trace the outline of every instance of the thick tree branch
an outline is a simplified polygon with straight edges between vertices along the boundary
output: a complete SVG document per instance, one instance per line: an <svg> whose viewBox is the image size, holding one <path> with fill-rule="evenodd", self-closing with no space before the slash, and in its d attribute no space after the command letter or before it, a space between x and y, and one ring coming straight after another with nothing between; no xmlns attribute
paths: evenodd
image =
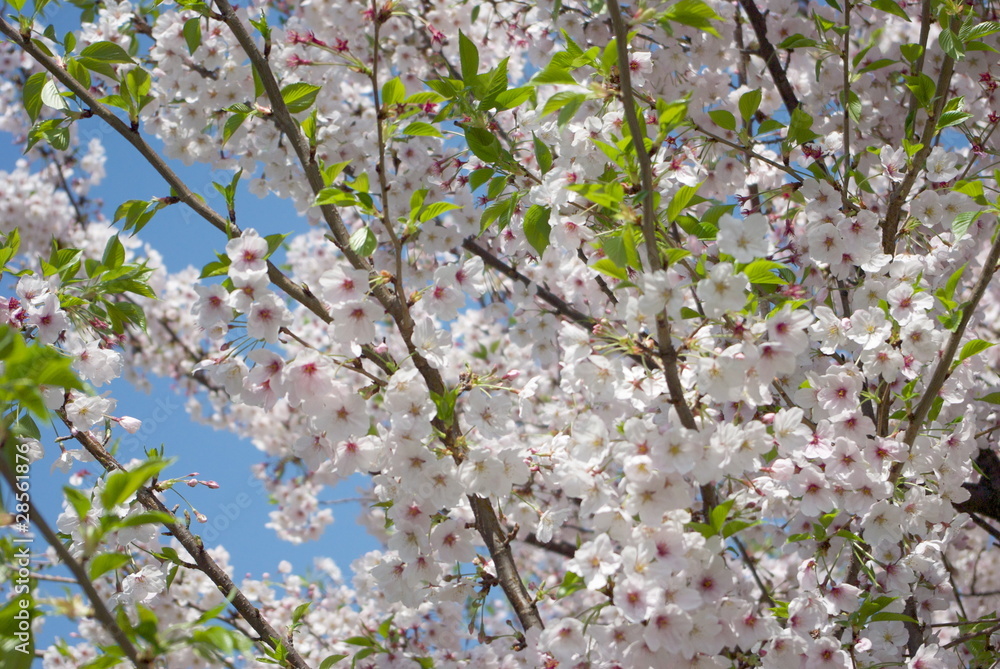
<svg viewBox="0 0 1000 669"><path fill-rule="evenodd" d="M738 0L747 16L758 42L758 53L763 60L789 114L799 107L800 103L789 81L786 73L779 62L774 46L767 37L767 21L753 0Z"/></svg>
<svg viewBox="0 0 1000 669"><path fill-rule="evenodd" d="M495 565L498 579L525 630L535 627L544 627L534 600L529 596L517 571L510 548L508 535L503 529L489 500L478 495L468 495L473 510L477 529L484 540Z"/></svg>

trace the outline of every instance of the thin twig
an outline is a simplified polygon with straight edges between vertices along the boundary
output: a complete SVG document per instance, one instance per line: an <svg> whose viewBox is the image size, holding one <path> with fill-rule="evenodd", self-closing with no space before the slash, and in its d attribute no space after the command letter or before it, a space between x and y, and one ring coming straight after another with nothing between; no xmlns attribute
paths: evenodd
<svg viewBox="0 0 1000 669"><path fill-rule="evenodd" d="M744 564L748 567L758 587L761 591L761 598L770 606L776 606L775 602L769 593L767 588L757 570L755 561L751 557L743 544L738 537L733 536L732 539L739 551Z"/></svg>
<svg viewBox="0 0 1000 669"><path fill-rule="evenodd" d="M296 669L311 669L309 665L295 649L288 636L277 632L206 550L201 538L190 532L183 522L164 522L168 530L188 552L200 571L214 583L221 594L228 599L239 614L257 633L263 643L275 650L282 644L287 652L286 661ZM57 414L71 431L75 439L108 471L125 471L121 464L104 448L103 444L89 433L80 431L73 427L64 410L58 410ZM148 510L174 516L149 488L140 488L136 494L137 500Z"/></svg>

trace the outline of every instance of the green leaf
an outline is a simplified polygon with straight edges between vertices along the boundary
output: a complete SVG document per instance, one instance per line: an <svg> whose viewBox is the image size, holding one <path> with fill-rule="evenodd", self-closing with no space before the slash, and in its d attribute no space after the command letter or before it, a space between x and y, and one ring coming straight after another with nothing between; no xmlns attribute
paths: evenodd
<svg viewBox="0 0 1000 669"><path fill-rule="evenodd" d="M789 282L777 274L775 270L785 269L785 266L776 262L762 259L758 259L750 263L742 270L752 284L766 284L785 285Z"/></svg>
<svg viewBox="0 0 1000 669"><path fill-rule="evenodd" d="M764 135L774 131L784 129L785 125L777 120L769 118L760 123L755 134L758 136Z"/></svg>
<svg viewBox="0 0 1000 669"><path fill-rule="evenodd" d="M797 48L816 47L819 43L815 40L797 33L788 37L778 44L776 48L789 50Z"/></svg>
<svg viewBox="0 0 1000 669"><path fill-rule="evenodd" d="M551 212L550 208L535 204L530 207L524 216L523 227L526 239L541 257L549 243L549 237L551 230L549 223Z"/></svg>
<svg viewBox="0 0 1000 669"><path fill-rule="evenodd" d="M449 202L436 202L422 209L418 217L419 222L423 223L449 211L462 208L461 205Z"/></svg>
<svg viewBox="0 0 1000 669"><path fill-rule="evenodd" d="M550 170L553 163L553 157L551 151L548 146L536 136L533 135L533 144L536 161L542 174L546 174Z"/></svg>
<svg viewBox="0 0 1000 669"><path fill-rule="evenodd" d="M343 640L342 642L346 644L358 646L367 647L373 646L375 642L371 639L367 637L359 636L354 636Z"/></svg>
<svg viewBox="0 0 1000 669"><path fill-rule="evenodd" d="M682 186L672 198L667 210L666 216L668 222L674 222L682 211L689 206L696 195L701 183L694 186Z"/></svg>
<svg viewBox="0 0 1000 669"><path fill-rule="evenodd" d="M302 82L287 85L281 89L281 95L290 113L298 113L307 110L314 102L321 87Z"/></svg>
<svg viewBox="0 0 1000 669"><path fill-rule="evenodd" d="M29 131L29 138L26 146L26 150L42 139L55 149L62 151L68 149L69 145L69 129L62 125L63 119L49 119L38 123Z"/></svg>
<svg viewBox="0 0 1000 669"><path fill-rule="evenodd" d="M308 601L297 606L293 612L292 617L292 623L295 623L301 620L306 614L312 602Z"/></svg>
<svg viewBox="0 0 1000 669"><path fill-rule="evenodd" d="M738 105L742 118L747 124L757 111L762 99L762 94L760 89L756 89L747 92L741 95Z"/></svg>
<svg viewBox="0 0 1000 669"><path fill-rule="evenodd" d="M965 42L982 39L981 38L1000 31L1000 22L992 21L988 21L975 25L963 26L959 33L960 39Z"/></svg>
<svg viewBox="0 0 1000 669"><path fill-rule="evenodd" d="M411 123L402 130L402 134L412 136L426 136L443 137L442 133L434 126L425 122L416 121Z"/></svg>
<svg viewBox="0 0 1000 669"><path fill-rule="evenodd" d="M743 530L761 524L761 521L750 521L735 519L725 523L722 528L721 532L721 536L726 539Z"/></svg>
<svg viewBox="0 0 1000 669"><path fill-rule="evenodd" d="M350 163L350 161L344 161L324 166L323 171L323 178L326 185L332 184L336 179Z"/></svg>
<svg viewBox="0 0 1000 669"><path fill-rule="evenodd" d="M899 46L901 55L910 63L916 63L924 51L923 47L919 44L915 43L908 43Z"/></svg>
<svg viewBox="0 0 1000 669"><path fill-rule="evenodd" d="M964 46L956 34L946 27L940 33L938 39L940 45L945 54L957 61L963 60L965 56L965 51ZM893 5L892 0L882 0Z"/></svg>
<svg viewBox="0 0 1000 669"><path fill-rule="evenodd" d="M975 339L966 343L962 348L959 354L957 362L960 362L968 358L992 347L995 344L979 339Z"/></svg>
<svg viewBox="0 0 1000 669"><path fill-rule="evenodd" d="M1000 392L993 392L977 399L980 401L985 401L992 404L1000 404Z"/></svg>
<svg viewBox="0 0 1000 669"><path fill-rule="evenodd" d="M185 22L183 28L183 34L189 52L192 56L202 42L201 23L203 19L200 17L193 17Z"/></svg>
<svg viewBox="0 0 1000 669"><path fill-rule="evenodd" d="M265 236L265 240L267 243L267 250L265 258L270 258L280 247L284 241L291 233L277 233Z"/></svg>
<svg viewBox="0 0 1000 669"><path fill-rule="evenodd" d="M938 121L936 126L938 130L957 125L963 123L970 118L972 118L972 114L962 111L948 111L942 113Z"/></svg>
<svg viewBox="0 0 1000 669"><path fill-rule="evenodd" d="M712 26L711 21L716 20L722 21L722 17L715 12L709 5L701 0L682 0L672 5L662 14L661 23L673 22L692 27L720 38L718 31ZM664 26L669 31L670 27Z"/></svg>
<svg viewBox="0 0 1000 669"><path fill-rule="evenodd" d="M63 488L66 499L70 504L80 519L86 518L92 506L90 498L80 491L67 486Z"/></svg>
<svg viewBox="0 0 1000 669"><path fill-rule="evenodd" d="M547 100L542 109L542 117L546 116L571 104L575 104L577 110L586 98L585 94L566 91L561 91L553 95Z"/></svg>
<svg viewBox="0 0 1000 669"><path fill-rule="evenodd" d="M627 273L626 269L618 265L609 258L602 258L589 265L597 271L622 281L627 280Z"/></svg>
<svg viewBox="0 0 1000 669"><path fill-rule="evenodd" d="M120 45L107 41L101 41L90 45L84 48L80 54L81 58L87 59L104 63L123 63L130 64L135 62Z"/></svg>
<svg viewBox="0 0 1000 669"><path fill-rule="evenodd" d="M346 192L340 188L335 186L331 186L321 190L317 195L313 206L333 205L336 206L358 206L358 201L355 195L349 192Z"/></svg>
<svg viewBox="0 0 1000 669"><path fill-rule="evenodd" d="M114 529L135 527L143 525L167 525L175 523L176 519L168 513L157 511L149 511L134 515L130 515L114 523Z"/></svg>
<svg viewBox="0 0 1000 669"><path fill-rule="evenodd" d="M620 205L624 198L624 190L618 182L604 184L586 183L588 184L571 184L568 188L594 203L610 209L617 209Z"/></svg>
<svg viewBox="0 0 1000 669"><path fill-rule="evenodd" d="M908 22L912 21L905 11L897 3L892 0L872 0L871 5L873 8L893 15L903 19Z"/></svg>
<svg viewBox="0 0 1000 669"><path fill-rule="evenodd" d="M974 223L983 212L981 211L976 211L972 212L963 212L957 215L951 227L955 240L965 235L970 226Z"/></svg>
<svg viewBox="0 0 1000 669"><path fill-rule="evenodd" d="M107 572L121 567L130 562L131 558L129 555L122 553L104 553L94 557L90 562L88 570L90 578L93 580Z"/></svg>
<svg viewBox="0 0 1000 669"><path fill-rule="evenodd" d="M363 257L367 257L373 254L378 245L377 238L371 229L367 226L363 226L353 233L349 240L349 246L354 252Z"/></svg>
<svg viewBox="0 0 1000 669"><path fill-rule="evenodd" d="M111 510L123 503L150 479L172 463L173 459L154 458L134 468L130 471L119 470L112 473L107 477L104 489L101 493L101 502L104 509Z"/></svg>
<svg viewBox="0 0 1000 669"><path fill-rule="evenodd" d="M474 170L469 177L469 184L470 188L473 192L493 177L494 172L491 168L485 167Z"/></svg>
<svg viewBox="0 0 1000 669"><path fill-rule="evenodd" d="M495 96L495 101L494 106L499 111L509 110L520 105L531 97L534 92L533 88L524 86L515 88L501 92Z"/></svg>
<svg viewBox="0 0 1000 669"><path fill-rule="evenodd" d="M487 163L494 163L499 159L501 150L500 144L497 138L486 129L473 126L465 126L465 138L468 145L473 154L481 160Z"/></svg>
<svg viewBox="0 0 1000 669"><path fill-rule="evenodd" d="M25 634L23 625L25 615L31 620L42 615L36 610L32 594L34 579L25 579L28 583L29 590L22 594L12 596L0 606L0 654L4 659L3 663L4 669L30 669L34 665L35 653L35 634L27 633L23 639L19 639L18 634Z"/></svg>
<svg viewBox="0 0 1000 669"><path fill-rule="evenodd" d="M463 79L467 84L471 84L473 78L478 74L479 58L478 48L460 29L459 34L459 50L461 71Z"/></svg>
<svg viewBox="0 0 1000 669"><path fill-rule="evenodd" d="M858 73L867 73L896 64L899 61L891 59L884 58L882 59L878 59L869 63L858 70Z"/></svg>
<svg viewBox="0 0 1000 669"><path fill-rule="evenodd" d="M720 109L708 111L708 115L716 125L724 129L732 131L736 131L736 120L731 111Z"/></svg>
<svg viewBox="0 0 1000 669"><path fill-rule="evenodd" d="M323 660L319 666L319 669L329 669L335 664L350 656L346 654L336 654L327 657Z"/></svg>
<svg viewBox="0 0 1000 669"><path fill-rule="evenodd" d="M571 74L570 69L573 58L564 52L555 54L545 68L544 68L533 76L529 83L534 86L549 84L559 84L576 85L577 83Z"/></svg>
<svg viewBox="0 0 1000 669"><path fill-rule="evenodd" d="M383 84L381 92L381 104L385 107L393 106L402 102L405 97L405 86L399 77L394 77Z"/></svg>
<svg viewBox="0 0 1000 669"><path fill-rule="evenodd" d="M249 115L236 113L230 116L226 121L223 128L222 144L225 145L235 132L238 130Z"/></svg>
<svg viewBox="0 0 1000 669"><path fill-rule="evenodd" d="M482 96L479 108L482 111L488 110L496 108L496 100L498 96L506 91L509 86L507 68L508 58L504 58L496 67L479 79L485 80L485 89Z"/></svg>
<svg viewBox="0 0 1000 669"><path fill-rule="evenodd" d="M730 511L735 503L735 499L730 498L714 507L711 511L710 516L711 525L715 533L719 533L721 530Z"/></svg>
<svg viewBox="0 0 1000 669"><path fill-rule="evenodd" d="M101 264L112 269L117 269L123 265L125 258L125 250L118 236L114 235L109 238L102 257Z"/></svg>
<svg viewBox="0 0 1000 669"><path fill-rule="evenodd" d="M22 94L23 104L33 124L37 118L42 106L42 89L48 83L45 71L33 74L28 78L23 87Z"/></svg>
<svg viewBox="0 0 1000 669"><path fill-rule="evenodd" d="M254 86L254 100L258 99L265 91L264 85L262 80L256 67L251 67Z"/></svg>

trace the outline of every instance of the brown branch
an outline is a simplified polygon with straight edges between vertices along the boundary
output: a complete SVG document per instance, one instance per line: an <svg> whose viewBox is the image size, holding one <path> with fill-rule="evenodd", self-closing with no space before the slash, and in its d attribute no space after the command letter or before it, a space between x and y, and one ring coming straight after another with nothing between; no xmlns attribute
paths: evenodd
<svg viewBox="0 0 1000 669"><path fill-rule="evenodd" d="M909 417L909 424L903 440L908 447L912 446L935 399L951 371L951 365L957 352L966 328L977 308L997 268L997 264L1000 259L1000 234L997 234L983 267L982 272L963 311L959 325L951 335L920 401ZM903 463L895 463L893 470L893 482L897 479Z"/></svg>
<svg viewBox="0 0 1000 669"><path fill-rule="evenodd" d="M911 161L911 165L897 188L894 189L890 197L885 218L882 222L882 241L883 253L894 255L897 235L906 199L918 176L923 170L927 159L932 149L933 139L937 132L937 124L944 107L953 72L954 62L951 57L945 56L935 89L937 98L933 108L925 123L921 139L922 146Z"/></svg>
<svg viewBox="0 0 1000 669"><path fill-rule="evenodd" d="M573 558L576 553L576 546L570 542L562 541L550 541L546 542L540 541L534 533L531 533L523 540L528 544L563 556L569 558Z"/></svg>
<svg viewBox="0 0 1000 669"><path fill-rule="evenodd" d="M657 222L653 204L654 186L651 161L645 146L646 130L640 124L635 111L636 103L632 87L628 51L628 32L623 20L618 0L607 0L616 43L620 87L624 113L631 136L640 174L643 192L642 223L641 227L646 247L649 270L655 272L663 269L664 265L660 256L656 232ZM670 324L664 311L656 315L656 326L659 352L671 402L682 425L689 430L698 430L698 425L693 413L684 398L684 391L678 368L678 355L671 338ZM701 488L703 511L706 518L716 503L715 484L703 484Z"/></svg>
<svg viewBox="0 0 1000 669"><path fill-rule="evenodd" d="M228 0L214 0L224 20L247 55L260 78L272 106L273 116L278 126L288 137L302 167L312 192L318 194L325 186L319 167L298 124L292 116L282 98L278 83L266 60L243 25L237 18L234 10ZM490 501L474 494L467 496L475 512L477 530L484 540L497 567L497 574L503 589L525 630L544 626L534 604L521 580L499 521ZM412 341L414 323L405 300L395 300L384 284L378 283L372 288L372 293L394 321L415 365L431 393L445 394L446 386L441 374L419 353ZM321 211L333 235L334 242L355 268L374 272L371 264L350 248L348 231L337 209L331 205L322 205ZM447 449L459 463L463 455L458 445L457 415L448 423L435 418L435 426L440 432ZM377 13L373 20L379 21Z"/></svg>
<svg viewBox="0 0 1000 669"><path fill-rule="evenodd" d="M200 571L214 583L222 595L231 601L232 606L260 637L262 642L275 650L282 644L287 652L287 663L297 669L311 669L309 665L295 649L290 637L277 632L206 550L201 538L190 532L183 522L163 523L168 530L189 553ZM118 470L125 471L124 467L104 448L103 444L89 433L80 431L73 427L64 410L60 409L57 414L71 431L74 438L109 472ZM136 494L137 500L148 510L174 516L149 488L140 488Z"/></svg>
<svg viewBox="0 0 1000 669"><path fill-rule="evenodd" d="M957 638L942 647L945 649L949 649L973 639L984 636L988 636L1000 629L1000 624L996 624L985 630L968 633Z"/></svg>
<svg viewBox="0 0 1000 669"><path fill-rule="evenodd" d="M462 247L482 259L485 265L526 286L531 288L532 280L521 272L502 261L488 249L479 244L472 236L462 241ZM551 306L556 313L570 320L588 330L592 330L597 323L596 319L581 312L570 305L564 300L544 287L536 284L535 288L537 296Z"/></svg>
<svg viewBox="0 0 1000 669"><path fill-rule="evenodd" d="M525 630L535 627L544 627L535 602L528 594L517 571L510 548L508 535L503 529L489 500L477 495L468 495L476 522L476 526L486 544L496 569L498 579L511 604L518 616ZM520 587L513 587L515 583Z"/></svg>
<svg viewBox="0 0 1000 669"><path fill-rule="evenodd" d="M214 227L228 235L234 232L239 233L239 229L226 219L222 217L190 190L184 182L140 135L116 116L109 108L101 103L84 87L71 76L62 66L24 37L7 21L0 17L0 32L52 74L55 78L89 107L90 111L106 123L137 150L171 187L176 197ZM267 266L269 279L290 297L304 306L328 324L331 319L321 301L286 276L276 267L268 261Z"/></svg>
<svg viewBox="0 0 1000 669"><path fill-rule="evenodd" d="M31 521L39 530L58 555L60 559L68 568L91 602L97 620L137 668L152 667L150 658L140 657L139 651L121 628L97 591L84 568L70 553L30 499L18 500L27 505ZM0 453L0 472L16 496L18 488L16 480L5 455ZM12 443L5 434L0 444L0 450L10 448Z"/></svg>
<svg viewBox="0 0 1000 669"><path fill-rule="evenodd" d="M772 607L776 605L774 601L756 568L756 563L750 555L745 547L738 537L733 536L732 538L739 551L742 560L750 570L753 578L761 592L761 597L768 605Z"/></svg>
<svg viewBox="0 0 1000 669"><path fill-rule="evenodd" d="M758 54L764 61L774 83L778 90L784 105L790 115L800 104L786 73L778 61L777 54L773 45L767 37L767 27L766 20L753 0L738 0L747 16L758 42Z"/></svg>

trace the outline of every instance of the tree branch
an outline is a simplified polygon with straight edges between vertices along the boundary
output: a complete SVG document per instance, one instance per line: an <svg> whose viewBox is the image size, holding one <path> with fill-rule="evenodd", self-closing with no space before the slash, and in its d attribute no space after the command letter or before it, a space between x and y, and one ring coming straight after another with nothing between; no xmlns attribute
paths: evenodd
<svg viewBox="0 0 1000 669"><path fill-rule="evenodd" d="M952 333L922 396L920 401L909 417L909 424L903 440L911 448L923 425L923 422L941 388L951 372L951 365L957 352L966 328L997 269L997 265L1000 260L1000 234L994 233L996 235L980 276L964 309L958 327ZM894 483L902 467L902 463L894 463L892 480Z"/></svg>
<svg viewBox="0 0 1000 669"><path fill-rule="evenodd" d="M290 637L277 632L206 550L200 537L195 535L181 522L164 523L168 530L189 553L200 571L214 583L221 594L228 599L232 597L231 604L241 616L257 633L263 643L274 649L284 644L289 665L297 669L311 669L309 665L295 649ZM109 472L117 470L125 471L121 464L104 448L103 444L89 433L80 431L73 427L63 409L56 412L70 430L74 438ZM140 488L136 494L137 500L148 510L174 516L149 488Z"/></svg>
<svg viewBox="0 0 1000 669"><path fill-rule="evenodd" d="M309 150L307 141L283 100L279 86L266 60L243 25L237 18L229 0L215 0L224 21L233 33L259 75L271 104L276 122L289 138L313 192L318 194L325 185L315 158ZM477 530L484 540L497 567L498 576L504 591L525 629L543 626L535 606L521 580L495 511L490 501L475 495L467 495L475 513ZM440 372L428 363L415 347L412 340L414 323L405 300L395 300L383 284L376 284L371 292L393 319L417 369L431 393L445 394L446 386ZM350 248L348 232L336 208L331 205L323 205L321 209L337 245L355 268L373 271L371 265ZM462 458L461 450L457 446L458 423L456 414L449 423L435 419L447 449L459 463ZM377 14L372 20L379 21Z"/></svg>
<svg viewBox="0 0 1000 669"><path fill-rule="evenodd" d="M152 667L151 659L140 657L139 651L118 624L94 586L83 566L71 555L57 535L46 522L40 512L29 499L25 498L22 503L27 504L31 522L36 525L42 534L74 576L75 580L81 587L93 606L95 617L131 661L137 668ZM18 488L16 480L5 456L0 453L0 472L16 496ZM6 433L0 443L0 451L11 446Z"/></svg>
<svg viewBox="0 0 1000 669"><path fill-rule="evenodd" d="M766 20L753 0L739 0L740 5L746 14L757 39L758 45L758 53L764 61L774 83L778 90L784 105L789 114L799 107L800 103L788 79L785 71L778 61L777 54L773 45L767 37L767 27Z"/></svg>
<svg viewBox="0 0 1000 669"><path fill-rule="evenodd" d="M184 182L143 138L122 121L107 107L101 103L52 58L38 48L28 39L24 39L16 29L4 19L0 18L0 32L45 68L49 73L87 105L93 114L101 119L133 146L173 189L176 198L217 229L228 234L240 230L216 212L190 190ZM276 267L268 261L267 266L269 279L290 297L304 306L328 324L331 318L320 300L287 277Z"/></svg>

